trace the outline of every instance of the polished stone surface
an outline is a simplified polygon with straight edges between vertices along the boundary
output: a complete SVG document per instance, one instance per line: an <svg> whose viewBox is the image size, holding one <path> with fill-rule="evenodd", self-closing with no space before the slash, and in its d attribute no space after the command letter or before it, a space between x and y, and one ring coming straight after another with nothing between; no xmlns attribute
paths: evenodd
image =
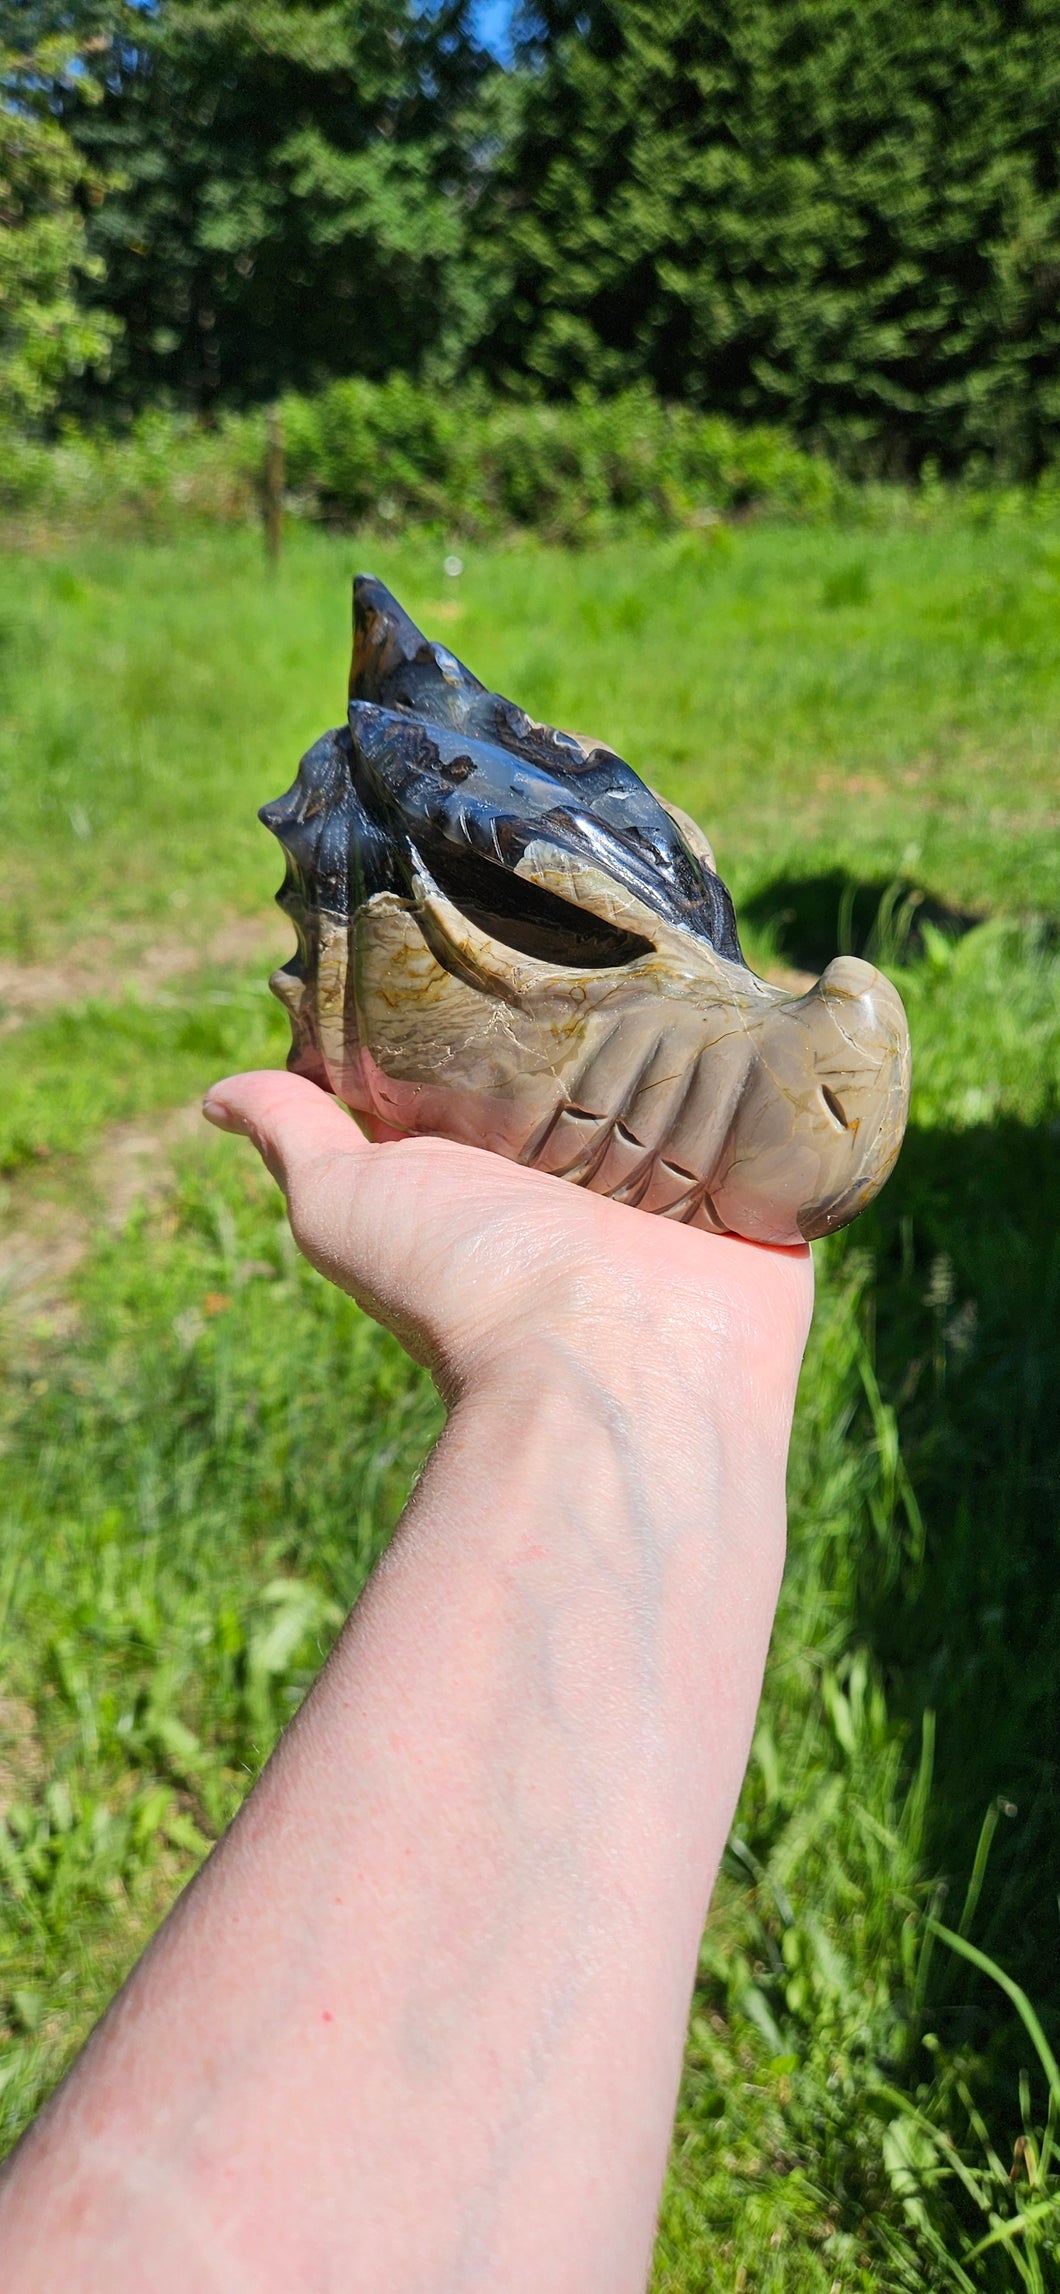
<svg viewBox="0 0 1060 2294"><path fill-rule="evenodd" d="M661 800L606 746L540 725L480 684L443 645L429 643L381 584L366 575L355 582L355 639L347 724L314 744L289 794L261 811L287 853L287 879L278 899L298 932L298 954L271 981L292 1017L291 1067L311 1076L353 1110L408 1132L428 1131L482 1146L663 1216L776 1244L816 1237L847 1223L881 1188L901 1145L908 1110L910 1041L897 990L869 963L842 956L801 996L761 982L743 962L731 900L701 830Z"/></svg>

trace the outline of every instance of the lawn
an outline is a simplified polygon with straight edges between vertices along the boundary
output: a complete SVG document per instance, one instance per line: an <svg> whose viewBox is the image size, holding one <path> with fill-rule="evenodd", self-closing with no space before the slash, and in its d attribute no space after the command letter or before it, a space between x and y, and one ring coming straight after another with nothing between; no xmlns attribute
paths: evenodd
<svg viewBox="0 0 1060 2294"><path fill-rule="evenodd" d="M0 1268L6 1275L0 1489L0 2110L6 2143L34 2109L266 1756L387 1535L440 1418L434 1391L395 1346L296 1259L272 1189L247 1153L182 1113L218 1072L284 1057L285 1025L263 982L290 938L271 906L279 856L254 815L344 703L349 574L366 557L435 633L536 714L605 736L708 828L759 965L816 968L841 944L877 950L896 973L909 1006L916 1064L912 1128L894 1180L859 1227L819 1250L819 1307L801 1391L791 1471L791 1553L755 1751L703 1949L656 2268L657 2294L891 2294L895 2289L1050 2288L1060 2283L1060 2190L1051 2149L1060 2115L1060 1583L1057 1572L1060 1036L1060 528L1018 512L976 525L940 511L935 523L835 529L758 524L568 555L541 547L470 550L455 581L429 538L377 544L296 531L271 579L251 535L9 556L0 571L0 770L5 821L0 945Z"/></svg>

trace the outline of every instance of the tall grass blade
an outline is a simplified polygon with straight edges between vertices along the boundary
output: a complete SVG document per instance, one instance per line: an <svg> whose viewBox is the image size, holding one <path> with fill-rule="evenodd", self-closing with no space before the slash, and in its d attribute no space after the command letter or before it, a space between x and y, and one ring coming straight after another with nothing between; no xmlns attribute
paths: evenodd
<svg viewBox="0 0 1060 2294"><path fill-rule="evenodd" d="M971 2263L990 2249L1024 2236L1032 2226L1050 2220L1060 2223L1060 2196L1031 2207L997 2226L984 2238L968 2251L965 2259Z"/></svg>
<svg viewBox="0 0 1060 2294"><path fill-rule="evenodd" d="M1060 2108L1060 2068L1047 2040L1040 2021L1024 1991L996 1962L961 1935L929 1916L925 1924L938 1939L996 1982L1016 2008L1034 2045L1048 2083L1052 2102Z"/></svg>
<svg viewBox="0 0 1060 2294"><path fill-rule="evenodd" d="M960 1936L966 1937L975 1914L982 1888L992 1843L1002 1809L1001 1800L995 1799L988 1807L984 1817L957 1931Z"/></svg>

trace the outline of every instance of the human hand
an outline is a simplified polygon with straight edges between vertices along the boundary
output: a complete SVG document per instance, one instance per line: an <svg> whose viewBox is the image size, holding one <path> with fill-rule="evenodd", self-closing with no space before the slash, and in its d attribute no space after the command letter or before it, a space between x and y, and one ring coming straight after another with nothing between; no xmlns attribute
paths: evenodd
<svg viewBox="0 0 1060 2294"><path fill-rule="evenodd" d="M414 1357L430 1365L446 1398L521 1373L542 1353L590 1360L628 1396L664 1376L679 1383L693 1406L700 1391L715 1390L723 1352L727 1395L741 1394L763 1433L774 1416L785 1438L813 1295L809 1251L776 1249L684 1227L479 1150L423 1136L369 1141L337 1102L304 1078L273 1070L227 1078L210 1089L203 1111L216 1126L249 1136L284 1191L295 1239L310 1262L394 1332Z"/></svg>
<svg viewBox="0 0 1060 2294"><path fill-rule="evenodd" d="M251 1137L284 1190L295 1236L306 1256L428 1361L454 1411L388 1552L241 1814L171 1916L61 2090L8 2166L0 2194L0 2275L29 2294L75 2283L86 2294L173 2294L208 2278L276 2293L293 2285L502 2286L511 2294L638 2294L646 2280L703 1915L746 1764L783 1554L785 1446L811 1295L810 1256L681 1227L474 1149L427 1136L370 1143L336 1103L305 1078L265 1071L216 1084L205 1105L213 1123Z"/></svg>

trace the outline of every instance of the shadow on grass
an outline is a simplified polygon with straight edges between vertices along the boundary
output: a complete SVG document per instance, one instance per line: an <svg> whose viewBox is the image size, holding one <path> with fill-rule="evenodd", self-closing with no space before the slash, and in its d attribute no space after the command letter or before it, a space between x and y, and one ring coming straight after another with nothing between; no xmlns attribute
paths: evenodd
<svg viewBox="0 0 1060 2294"><path fill-rule="evenodd" d="M875 1260L873 1343L882 1390L896 1410L901 1444L927 1529L924 1558L898 1582L878 1554L865 1554L855 1635L871 1646L885 1675L890 1710L917 1725L926 1708L937 1716L935 1771L927 1860L947 1883L940 1916L958 1923L986 1812L1001 1806L970 1934L1031 1994L1056 2044L1060 2030L1060 1121L1025 1122L1003 1114L986 1123L910 1129L895 1174L856 1232ZM936 931L955 943L980 921L904 880L859 884L838 869L808 878L778 876L743 907L749 924L770 936L782 960L818 972L840 949L886 962L914 960ZM930 2011L947 2043L984 2045L995 2028L1015 2029L1005 2000L990 1982L940 1950L934 1958ZM952 1020L971 1034L959 1080L990 1079L993 1012L977 1041L975 996L956 984ZM1046 924L1041 945L1055 945L1055 926ZM979 994L1005 991L985 976Z"/></svg>
<svg viewBox="0 0 1060 2294"><path fill-rule="evenodd" d="M820 972L837 953L852 954L883 962L922 953L924 925L932 926L950 938L958 938L983 919L972 913L953 908L908 879L859 881L837 868L811 878L779 875L741 905L741 917L751 930L770 935L779 959L800 970Z"/></svg>
<svg viewBox="0 0 1060 2294"><path fill-rule="evenodd" d="M971 1933L1030 1992L1055 2042L1060 2030L1060 1127L1003 1120L966 1130L910 1130L895 1176L859 1231L877 1260L875 1353L882 1387L897 1409L902 1447L926 1523L926 1551L913 1581L896 1590L864 1573L860 1629L884 1670L891 1709L915 1721L927 1706L938 1716L930 1864L950 1882L942 1918L958 1919L984 1815L996 1799L1003 1807ZM991 1983L960 1966L961 2020L946 2005L956 1965L941 1951L933 1964L932 2012L947 2041L983 2044L1008 2010Z"/></svg>

